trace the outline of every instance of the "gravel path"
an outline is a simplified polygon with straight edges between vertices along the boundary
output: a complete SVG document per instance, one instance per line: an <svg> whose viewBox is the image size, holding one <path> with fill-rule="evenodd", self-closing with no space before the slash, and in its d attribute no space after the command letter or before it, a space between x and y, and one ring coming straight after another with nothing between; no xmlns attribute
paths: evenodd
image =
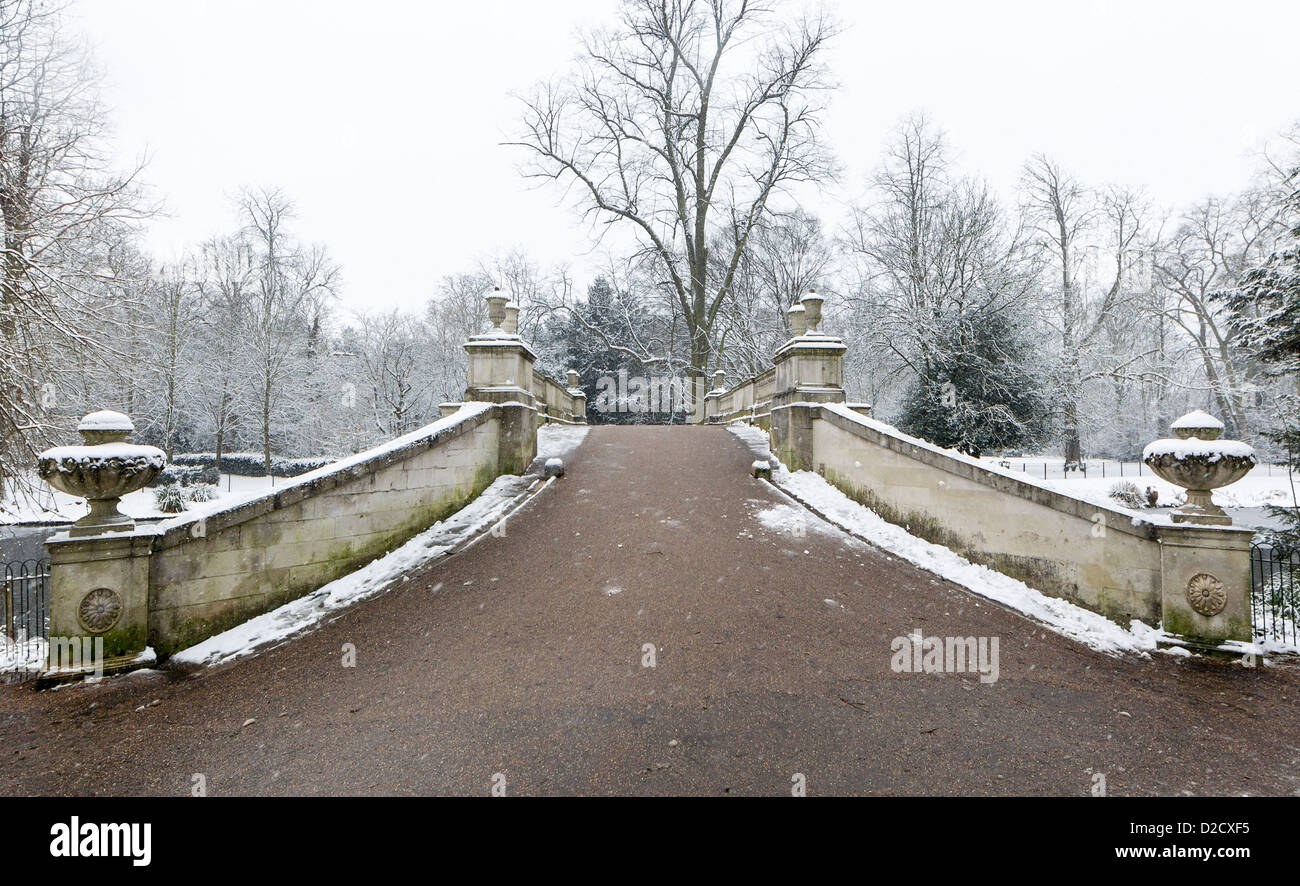
<svg viewBox="0 0 1300 886"><path fill-rule="evenodd" d="M1300 794L1300 680L1294 668L1257 669L1168 656L1115 658L1096 653L809 518L804 537L764 525L757 513L789 503L778 491L746 474L752 457L740 442L719 427L597 427L567 460L567 476L509 520L506 531L421 571L387 594L358 605L321 629L256 657L192 676L156 671L51 692L0 686L0 794L186 794L201 773L209 794L488 794L497 775L508 794L788 794L800 775L809 794L1089 794L1100 772L1110 794ZM891 671L891 641L916 629L927 635L997 637L1000 651L999 680L983 684L976 673L910 674ZM341 666L347 643L356 647L356 668Z"/></svg>

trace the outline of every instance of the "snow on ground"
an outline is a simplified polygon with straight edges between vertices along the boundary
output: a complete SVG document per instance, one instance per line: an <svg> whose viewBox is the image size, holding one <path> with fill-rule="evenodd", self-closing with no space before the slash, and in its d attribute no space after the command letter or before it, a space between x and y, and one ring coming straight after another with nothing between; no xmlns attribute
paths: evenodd
<svg viewBox="0 0 1300 886"><path fill-rule="evenodd" d="M1257 508L1269 504L1288 506L1295 504L1289 478L1282 474L1268 475L1266 466L1255 467L1244 479L1214 491L1215 502L1224 508ZM1102 477L1091 474L1086 478L1036 480L1037 483L1068 495L1078 496L1082 495L1107 497L1111 489L1119 482L1132 482L1142 493L1149 487L1155 488L1159 496L1158 502L1162 506L1175 506L1185 503L1185 494L1182 489L1149 474L1138 477ZM1300 477L1296 477L1297 489L1300 492Z"/></svg>
<svg viewBox="0 0 1300 886"><path fill-rule="evenodd" d="M42 637L27 638L21 635L17 641L12 641L0 630L0 674L18 673L24 675L38 674L44 668L48 653L48 642Z"/></svg>
<svg viewBox="0 0 1300 886"><path fill-rule="evenodd" d="M313 628L339 610L388 590L394 583L406 580L409 573L466 543L503 518L536 479L503 474L467 506L386 555L313 592L175 654L169 659L177 664L210 666L242 657ZM547 425L538 430L538 455L550 458L567 455L583 441L588 429L584 426Z"/></svg>
<svg viewBox="0 0 1300 886"><path fill-rule="evenodd" d="M379 559L315 591L173 655L170 662L191 665L214 665L247 655L318 625L336 611L381 593L419 567L449 552L501 519L514 501L525 492L533 480L511 475L501 476L467 506Z"/></svg>
<svg viewBox="0 0 1300 886"><path fill-rule="evenodd" d="M538 446L537 457L546 460L553 458L565 456L581 444L588 432L590 426L582 425L570 425L548 424L541 427L538 432Z"/></svg>
<svg viewBox="0 0 1300 886"><path fill-rule="evenodd" d="M1013 578L979 564L972 563L946 547L928 542L881 518L875 512L853 500L816 473L805 471L791 472L770 454L768 433L758 428L743 426L728 427L756 455L770 459L775 466L774 485L825 517L830 523L856 537L1020 613L1090 647L1111 654L1130 652L1145 656L1169 636L1135 619L1128 630L1100 615L1068 601L1046 595ZM776 505L756 515L766 525L783 529L798 524L789 505ZM1243 654L1288 651L1275 645L1232 644L1233 651ZM1170 654L1186 654L1188 650L1178 649Z"/></svg>
<svg viewBox="0 0 1300 886"><path fill-rule="evenodd" d="M35 482L37 490L34 498L8 497L0 507L0 525L8 524L46 522L53 523L74 521L87 513L86 501ZM216 495L210 502L187 503L191 511L202 507L207 511L239 504L263 494L283 488L294 478L276 477L250 477L222 474L219 484L214 488ZM145 488L129 494L121 499L119 507L122 512L136 519L162 518L176 516L161 511L156 507L153 488Z"/></svg>
<svg viewBox="0 0 1300 886"><path fill-rule="evenodd" d="M1106 618L1067 601L1047 596L1017 580L984 566L972 563L949 549L913 536L901 527L888 523L869 509L855 502L815 473L782 471L777 485L854 535L884 550L992 600L1001 603L1051 627L1056 631L1104 652L1144 652L1155 648L1154 636L1129 632Z"/></svg>

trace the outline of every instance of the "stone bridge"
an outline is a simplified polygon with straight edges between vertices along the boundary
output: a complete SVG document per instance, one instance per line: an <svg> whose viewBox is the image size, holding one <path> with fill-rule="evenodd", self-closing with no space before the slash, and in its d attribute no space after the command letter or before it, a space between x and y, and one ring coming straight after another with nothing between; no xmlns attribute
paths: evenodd
<svg viewBox="0 0 1300 886"><path fill-rule="evenodd" d="M0 794L218 794L637 793L1067 794L1298 793L1300 708L1294 668L1245 666L1214 657L1249 639L1247 532L1231 527L1135 520L1130 512L1061 495L901 434L843 397L842 342L819 330L819 299L811 298L769 374L702 393L696 426L595 426L565 459L563 479L544 481L537 437L586 420L582 392L539 375L502 297L493 296L493 330L471 340L468 396L431 427L303 477L259 500L150 527L86 525L52 539L52 635L103 637L108 667L128 669L186 648L285 604L314 600L317 589L484 502L490 487L500 504L462 540L420 560L372 596L317 620L309 630L214 667L155 666L53 692L0 688L0 724L9 743L0 768ZM785 465L968 557L1125 629L1133 617L1164 628L1160 642L1181 654L1098 649L873 545L789 495L753 440L769 444ZM1219 590L1208 603L1187 588L1206 574ZM737 421L771 430L767 440L718 426Z"/></svg>

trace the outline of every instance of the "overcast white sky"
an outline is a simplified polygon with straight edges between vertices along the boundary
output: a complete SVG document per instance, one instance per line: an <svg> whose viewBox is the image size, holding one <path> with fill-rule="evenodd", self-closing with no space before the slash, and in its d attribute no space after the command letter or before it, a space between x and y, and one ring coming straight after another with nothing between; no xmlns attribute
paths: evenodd
<svg viewBox="0 0 1300 886"><path fill-rule="evenodd" d="M543 262L569 262L584 287L593 265L589 233L553 190L533 190L515 172L520 155L498 144L510 135L519 111L508 95L565 70L576 50L573 32L614 15L618 0L420 0L78 0L79 23L96 48L121 157L150 156L146 177L169 211L150 225L148 246L162 259L234 223L228 197L244 184L278 184L296 200L300 237L326 243L345 271L344 308L421 307L440 276L470 267L478 255L522 245ZM922 108L947 131L965 169L985 176L1008 198L1026 157L1045 150L1086 181L1142 184L1160 204L1175 206L1242 186L1253 165L1252 153L1300 115L1294 72L1295 4L1291 2L951 2L947 0L831 1L846 29L828 59L841 87L830 111L827 133L847 173L819 207L834 227L836 210L860 195L890 130L905 113Z"/></svg>

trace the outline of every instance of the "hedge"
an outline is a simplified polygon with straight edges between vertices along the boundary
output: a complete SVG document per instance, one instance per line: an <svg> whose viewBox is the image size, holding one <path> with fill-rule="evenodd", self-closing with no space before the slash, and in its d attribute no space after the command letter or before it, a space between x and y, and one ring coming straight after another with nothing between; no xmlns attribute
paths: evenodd
<svg viewBox="0 0 1300 886"><path fill-rule="evenodd" d="M259 477L267 476L264 457L261 453L222 453L219 472L238 476ZM338 459L331 457L292 458L273 456L271 462L271 474L280 477L293 477L333 463ZM204 468L215 466L216 453L181 453L173 456L172 461L173 466Z"/></svg>

